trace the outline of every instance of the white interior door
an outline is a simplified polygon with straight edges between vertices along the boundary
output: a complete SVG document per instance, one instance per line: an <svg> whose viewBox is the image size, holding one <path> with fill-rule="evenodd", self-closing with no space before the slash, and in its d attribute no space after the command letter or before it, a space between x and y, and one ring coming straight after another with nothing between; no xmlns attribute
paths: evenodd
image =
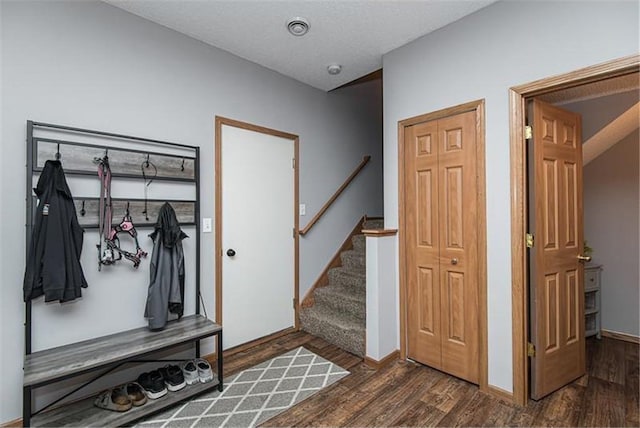
<svg viewBox="0 0 640 428"><path fill-rule="evenodd" d="M295 315L293 304L295 283L294 278L295 252L294 225L294 140L288 139L223 124L221 142L222 190L222 325L224 330L223 347L227 349L268 335L293 326Z"/></svg>

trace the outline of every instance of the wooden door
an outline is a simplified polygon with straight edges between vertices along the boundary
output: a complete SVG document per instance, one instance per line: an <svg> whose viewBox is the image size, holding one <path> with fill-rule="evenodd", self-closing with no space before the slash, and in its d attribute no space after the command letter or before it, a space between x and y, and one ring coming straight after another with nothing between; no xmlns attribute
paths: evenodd
<svg viewBox="0 0 640 428"><path fill-rule="evenodd" d="M439 120L438 127L440 152L439 157L439 206L441 293L442 369L447 372L477 384L479 380L479 319L478 312L477 205L476 144L475 112L469 112Z"/></svg>
<svg viewBox="0 0 640 428"><path fill-rule="evenodd" d="M222 222L220 262L222 271L222 325L224 329L223 348L228 349L269 335L294 326L295 266L295 209L294 140L251 130L223 124L221 128L221 218Z"/></svg>
<svg viewBox="0 0 640 428"><path fill-rule="evenodd" d="M438 195L439 174L438 169L438 139L437 120L406 127L405 136L405 149L406 219L405 223L407 233L406 244L407 300L407 333L408 357L432 367L440 368L442 363L441 347L440 274L440 253Z"/></svg>
<svg viewBox="0 0 640 428"><path fill-rule="evenodd" d="M532 377L531 388L532 398L539 399L585 374L584 302L583 264L579 261L583 247L582 161L581 116L534 99L533 104L533 138L529 140L533 176L529 173L531 188L531 204L530 227L534 237L534 246L530 254L531 280L531 338L535 348L535 355L532 359L531 370Z"/></svg>
<svg viewBox="0 0 640 428"><path fill-rule="evenodd" d="M475 383L479 383L479 341L477 227L476 122L475 112L471 111L411 126L405 132L406 234L407 311L408 357Z"/></svg>

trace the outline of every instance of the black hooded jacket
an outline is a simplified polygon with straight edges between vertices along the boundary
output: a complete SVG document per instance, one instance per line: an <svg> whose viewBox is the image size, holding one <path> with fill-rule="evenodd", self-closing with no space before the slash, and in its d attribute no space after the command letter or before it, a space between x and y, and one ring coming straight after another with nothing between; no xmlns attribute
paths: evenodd
<svg viewBox="0 0 640 428"><path fill-rule="evenodd" d="M160 209L154 232L149 235L154 241L153 251L150 263L150 281L146 306L144 315L148 320L150 329L155 330L164 328L168 318L168 312L177 314L179 318L183 315L184 284L185 280L184 257L182 240L188 236L181 230L174 210L169 203L165 203Z"/></svg>
<svg viewBox="0 0 640 428"><path fill-rule="evenodd" d="M40 201L36 210L25 273L23 287L25 303L44 294L46 302L58 300L62 303L81 297L81 288L87 288L87 283L80 262L84 232L78 222L73 199L65 178L63 169L60 161L47 160L34 191Z"/></svg>

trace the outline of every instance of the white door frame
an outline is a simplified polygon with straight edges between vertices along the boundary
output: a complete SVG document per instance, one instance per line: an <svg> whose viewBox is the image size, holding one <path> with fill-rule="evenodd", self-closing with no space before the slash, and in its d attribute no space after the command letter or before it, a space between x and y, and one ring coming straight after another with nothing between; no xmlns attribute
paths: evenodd
<svg viewBox="0 0 640 428"><path fill-rule="evenodd" d="M221 324L223 319L222 314L222 259L223 255L222 242L223 219L222 214L222 126L229 126L291 140L294 144L294 199L293 203L294 215L294 223L293 227L294 243L294 327L248 343L253 345L299 329L299 217L298 213L299 197L299 137L296 135L216 115L215 120L215 253L215 305L216 309L215 322ZM234 350L238 351L249 346L247 344L235 346Z"/></svg>

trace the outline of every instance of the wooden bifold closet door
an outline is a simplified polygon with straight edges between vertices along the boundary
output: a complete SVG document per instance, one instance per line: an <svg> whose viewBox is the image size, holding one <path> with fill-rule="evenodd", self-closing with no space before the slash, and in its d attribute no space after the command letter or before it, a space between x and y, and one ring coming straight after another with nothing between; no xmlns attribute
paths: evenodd
<svg viewBox="0 0 640 428"><path fill-rule="evenodd" d="M405 223L406 237L405 242L407 293L407 357L477 384L479 380L480 365L479 346L480 330L478 300L479 291L478 276L478 241L477 228L478 206L478 187L476 152L476 112L472 111L420 123L405 128Z"/></svg>

